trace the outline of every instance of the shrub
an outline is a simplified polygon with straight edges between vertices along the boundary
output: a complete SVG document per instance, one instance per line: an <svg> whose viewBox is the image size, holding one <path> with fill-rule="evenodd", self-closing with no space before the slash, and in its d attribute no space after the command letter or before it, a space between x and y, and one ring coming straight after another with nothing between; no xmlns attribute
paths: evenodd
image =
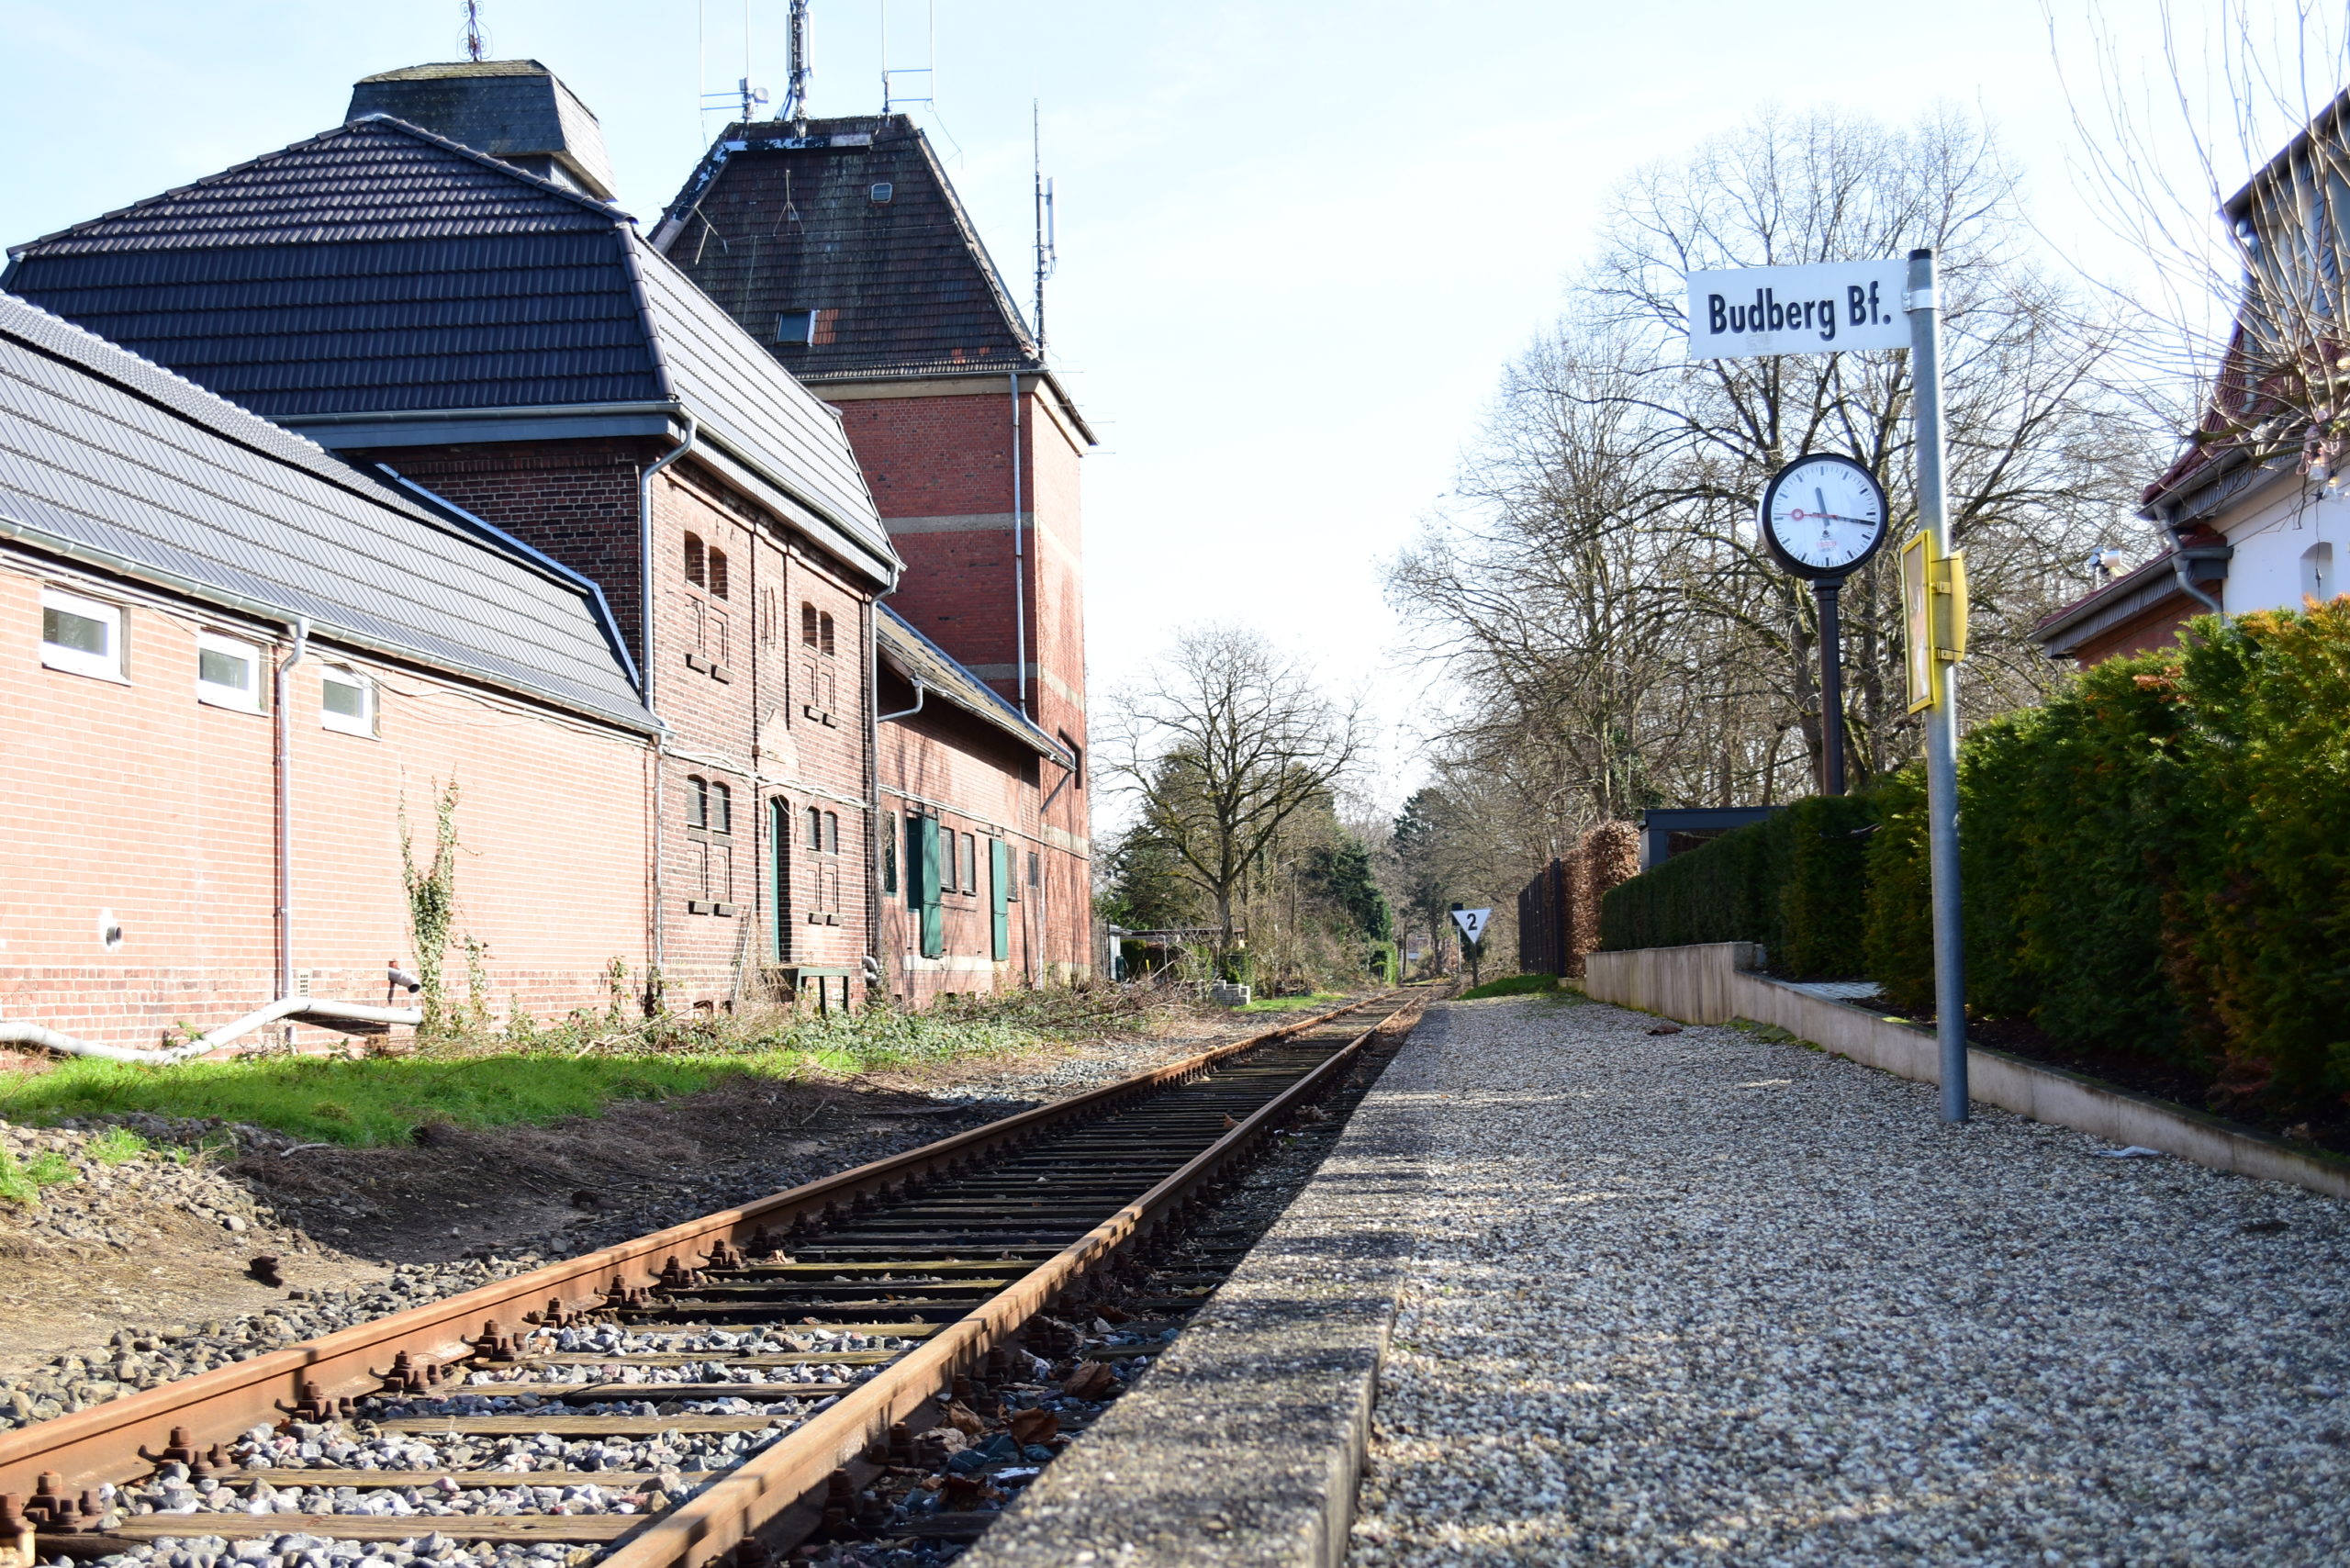
<svg viewBox="0 0 2350 1568"><path fill-rule="evenodd" d="M1769 967L1795 978L1850 977L1862 970L1866 918L1866 841L1877 812L1870 797L1814 797L1795 802L1768 820L1735 830L1617 886L1601 899L1601 946L1609 950L1725 941L1750 941L1763 944Z"/></svg>
<svg viewBox="0 0 2350 1568"><path fill-rule="evenodd" d="M2171 1061L2210 1076L2221 1092L2284 1109L2307 1108L2350 1092L2350 598L2308 610L2196 622L2177 647L2098 665L2047 707L1986 725L1966 737L1960 773L1961 852L1970 1009L1980 1016L2028 1016L2061 1045ZM1868 968L1896 1004L1923 1011L1933 1000L1922 785L1911 771L1880 790L1882 826L1869 856Z"/></svg>

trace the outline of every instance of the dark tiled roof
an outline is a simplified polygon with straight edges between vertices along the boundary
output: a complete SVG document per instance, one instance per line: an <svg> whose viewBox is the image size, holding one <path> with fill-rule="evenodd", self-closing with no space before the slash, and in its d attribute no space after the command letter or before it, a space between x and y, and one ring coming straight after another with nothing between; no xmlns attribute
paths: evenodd
<svg viewBox="0 0 2350 1568"><path fill-rule="evenodd" d="M749 332L805 379L1038 367L1032 334L922 131L903 115L809 121L803 138L790 123L769 121L732 126L705 156L655 230L655 242ZM776 345L776 327L781 313L819 310L815 342L806 348ZM889 186L888 201L873 199L878 185Z"/></svg>
<svg viewBox="0 0 2350 1568"><path fill-rule="evenodd" d="M374 74L355 83L346 121L381 113L426 128L461 143L608 199L615 185L597 117L552 72L534 59L430 63Z"/></svg>
<svg viewBox="0 0 2350 1568"><path fill-rule="evenodd" d="M878 651L881 658L910 681L920 680L930 694L1002 731L1023 746L1070 767L1073 762L1067 752L1014 705L985 685L888 606L880 604L875 624Z"/></svg>
<svg viewBox="0 0 2350 1568"><path fill-rule="evenodd" d="M666 395L628 274L623 224L610 209L393 120L357 122L122 210L13 249L8 290L273 419L394 409L446 409L657 399Z"/></svg>
<svg viewBox="0 0 2350 1568"><path fill-rule="evenodd" d="M595 587L489 529L439 511L210 393L4 294L0 295L0 529L31 545L255 613L311 617L326 638L394 654L643 729L652 725Z"/></svg>
<svg viewBox="0 0 2350 1568"><path fill-rule="evenodd" d="M378 117L354 122L183 188L14 249L6 287L270 419L295 424L331 416L678 402L714 438L850 538L886 577L895 561L834 410L816 399L649 248L618 210L399 120Z"/></svg>

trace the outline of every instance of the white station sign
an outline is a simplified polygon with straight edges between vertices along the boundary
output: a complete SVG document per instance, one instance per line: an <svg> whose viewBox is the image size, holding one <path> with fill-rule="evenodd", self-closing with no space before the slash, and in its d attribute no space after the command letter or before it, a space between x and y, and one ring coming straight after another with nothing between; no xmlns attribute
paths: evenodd
<svg viewBox="0 0 2350 1568"><path fill-rule="evenodd" d="M1463 909L1451 911L1452 917L1467 940L1472 943L1480 942L1493 913L1490 908L1471 910Z"/></svg>
<svg viewBox="0 0 2350 1568"><path fill-rule="evenodd" d="M1692 273L1687 275L1689 357L1694 360L1909 348L1912 330L1904 309L1908 263L1891 260Z"/></svg>

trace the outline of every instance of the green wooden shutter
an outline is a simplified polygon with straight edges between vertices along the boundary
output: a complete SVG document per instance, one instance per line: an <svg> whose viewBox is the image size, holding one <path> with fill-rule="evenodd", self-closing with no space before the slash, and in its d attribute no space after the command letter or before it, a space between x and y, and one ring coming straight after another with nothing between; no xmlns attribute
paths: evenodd
<svg viewBox="0 0 2350 1568"><path fill-rule="evenodd" d="M1005 841L992 838L989 840L992 920L992 957L999 963L1010 958L1010 924L1008 912L1011 857Z"/></svg>
<svg viewBox="0 0 2350 1568"><path fill-rule="evenodd" d="M772 960L779 965L789 960L791 910L789 849L791 823L790 810L782 797L773 797L770 802L770 925L769 948Z"/></svg>
<svg viewBox="0 0 2350 1568"><path fill-rule="evenodd" d="M944 955L944 927L941 879L942 834L937 818L925 816L919 819L920 878L910 878L910 889L918 889L921 924L921 952L923 957L935 958Z"/></svg>

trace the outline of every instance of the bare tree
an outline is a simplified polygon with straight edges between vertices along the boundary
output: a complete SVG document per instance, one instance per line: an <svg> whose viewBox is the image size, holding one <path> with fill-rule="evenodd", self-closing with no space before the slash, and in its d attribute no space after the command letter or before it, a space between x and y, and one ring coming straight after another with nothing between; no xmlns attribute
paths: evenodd
<svg viewBox="0 0 2350 1568"><path fill-rule="evenodd" d="M2085 154L2079 185L2087 207L2144 263L2144 274L2109 286L2118 306L2147 325L2132 344L2149 409L2168 421L2183 442L2181 468L2224 449L2259 465L2292 465L2319 485L2340 478L2350 444L2350 12L2303 1L2279 7L2227 0L2195 7L2186 19L2165 0L2155 7L2161 57L2151 70L2130 60L2094 10L2077 20L2078 36L2051 21L2052 39Z"/></svg>
<svg viewBox="0 0 2350 1568"><path fill-rule="evenodd" d="M1561 326L1510 367L1481 444L1466 459L1455 502L1390 569L1390 592L1427 655L1444 664L1460 700L1438 741L1439 776L1458 802L1492 802L1492 858L1528 874L1583 826L1650 805L1765 802L1806 790L1821 752L1816 610L1809 591L1773 565L1756 535L1753 509L1770 473L1803 452L1840 452L1871 467L1889 492L1897 531L1913 513L1909 367L1897 352L1691 364L1684 355L1684 277L1689 270L1882 257L1932 244L1944 259L1952 516L1967 554L1977 610L1966 700L1977 716L2035 699L2055 677L2026 635L2038 617L2076 591L2075 564L2124 524L2128 502L2154 463L2154 433L2100 380L2115 330L2027 259L2011 174L1982 129L1947 114L1897 130L1837 114L1762 116L1740 132L1643 173L1617 194L1599 259L1574 287ZM1852 762L1863 779L1901 765L1918 744L1902 696L1897 567L1889 550L1845 584L1844 646Z"/></svg>
<svg viewBox="0 0 2350 1568"><path fill-rule="evenodd" d="M1319 693L1306 669L1281 655L1259 633L1225 624L1187 630L1141 688L1120 695L1106 734L1113 772L1139 799L1143 822L1212 903L1218 929L1215 959L1220 970L1234 946L1235 907L1245 886L1292 819L1310 807L1326 804L1360 756L1366 738L1360 706L1339 707Z"/></svg>

